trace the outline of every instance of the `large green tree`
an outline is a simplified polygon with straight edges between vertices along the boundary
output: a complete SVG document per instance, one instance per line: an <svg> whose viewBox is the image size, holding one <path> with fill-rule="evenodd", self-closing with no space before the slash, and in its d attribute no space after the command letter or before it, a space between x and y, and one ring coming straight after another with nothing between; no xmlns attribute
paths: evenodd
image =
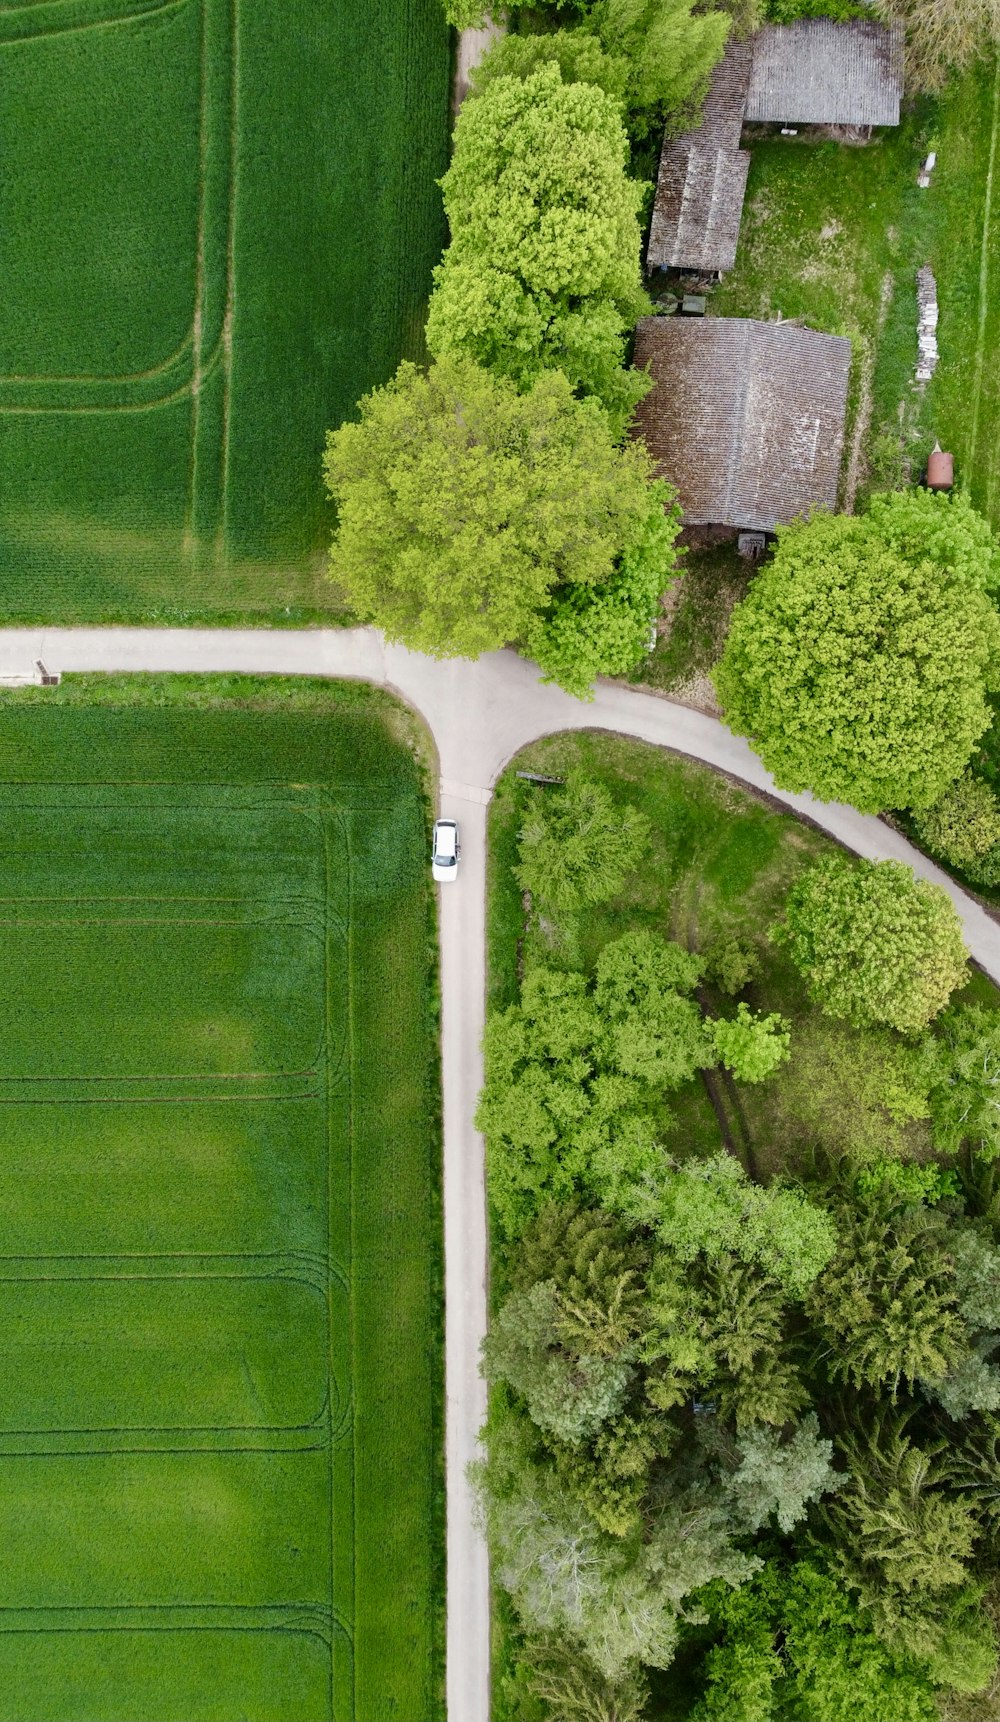
<svg viewBox="0 0 1000 1722"><path fill-rule="evenodd" d="M635 405L652 384L642 373L623 368L626 338L649 303L639 283L641 185L627 176L628 145L616 102L593 84L563 84L557 64L547 64L526 78L499 78L464 106L456 125L453 160L442 182L451 235L429 308L426 342L437 357L464 355L527 390L544 369L558 367L576 389L599 400L617 437L623 432Z"/></svg>
<svg viewBox="0 0 1000 1722"><path fill-rule="evenodd" d="M926 551L918 557L919 524L889 514L888 524L878 515L858 518L824 515L780 529L776 553L738 608L714 679L728 725L749 739L783 789L811 790L823 799L849 801L864 811L929 806L962 770L990 720L986 691L995 685L1000 657L1000 620L986 594L967 575L968 556L945 564L934 515L926 531Z"/></svg>
<svg viewBox="0 0 1000 1722"><path fill-rule="evenodd" d="M828 856L806 871L788 896L785 922L775 930L806 982L811 998L830 1016L846 1019L860 1027L885 1024L904 1033L918 1033L947 1004L950 994L967 979L966 950L958 916L944 889L916 877L911 869L900 862L851 862L840 856Z"/></svg>
<svg viewBox="0 0 1000 1722"><path fill-rule="evenodd" d="M375 622L392 639L437 656L475 656L523 636L560 586L599 587L613 579L621 557L648 529L651 462L639 443L616 449L603 413L595 403L576 401L564 375L545 371L525 393L464 358L449 358L423 374L410 364L403 364L392 381L360 402L360 422L344 424L328 436L324 474L339 515L331 555L331 572L361 619Z"/></svg>
<svg viewBox="0 0 1000 1722"><path fill-rule="evenodd" d="M530 33L523 28L498 40L473 75L473 88L478 94L499 76L529 77L541 64L556 62L565 81L595 84L622 104L630 134L639 140L667 125L676 133L694 121L712 69L722 54L731 25L731 17L725 10L695 6L695 0L581 0L572 8L552 8L560 23L573 16L573 27ZM449 19L460 26L482 21L483 0L444 0ZM532 20L539 10L531 8Z"/></svg>

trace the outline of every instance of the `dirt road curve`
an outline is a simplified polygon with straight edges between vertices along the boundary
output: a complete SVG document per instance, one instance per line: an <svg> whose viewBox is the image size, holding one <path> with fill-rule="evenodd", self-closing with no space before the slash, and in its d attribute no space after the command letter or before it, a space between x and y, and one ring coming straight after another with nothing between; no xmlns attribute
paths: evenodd
<svg viewBox="0 0 1000 1722"><path fill-rule="evenodd" d="M908 861L917 873L944 886L957 906L973 959L1000 983L1000 925L891 828L848 807L777 791L755 754L714 719L647 694L602 684L589 705L540 684L535 667L511 653L495 653L477 662L439 662L387 645L373 630L314 631L78 629L0 630L0 675L25 671L41 656L49 669L68 671L248 672L356 678L393 688L421 714L433 737L439 758L441 810L461 821L463 850L460 880L440 892L446 1285L446 1436L448 1531L447 1685L449 1722L489 1722L489 1594L486 1550L474 1520L465 1469L475 1453L486 1398L478 1373L479 1344L485 1330L487 1265L483 1145L471 1123L480 1082L485 980L486 815L491 788L504 764L527 742L561 729L601 728L639 738L698 759L769 793L861 856Z"/></svg>

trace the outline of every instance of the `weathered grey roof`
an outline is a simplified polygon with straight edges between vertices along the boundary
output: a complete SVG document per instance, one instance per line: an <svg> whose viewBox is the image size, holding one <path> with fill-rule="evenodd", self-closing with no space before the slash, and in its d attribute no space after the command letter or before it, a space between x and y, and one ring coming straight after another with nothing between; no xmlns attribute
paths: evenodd
<svg viewBox="0 0 1000 1722"><path fill-rule="evenodd" d="M663 145L647 250L648 268L675 267L720 272L731 267L735 259L750 157L738 149L753 49L749 42L731 42L714 70L699 128Z"/></svg>
<svg viewBox="0 0 1000 1722"><path fill-rule="evenodd" d="M868 20L809 19L787 26L767 26L749 41L731 41L714 71L698 129L663 143L647 253L647 267L723 272L733 265L737 248L750 156L738 148L744 120L856 125L897 124L902 86L902 32Z"/></svg>
<svg viewBox="0 0 1000 1722"><path fill-rule="evenodd" d="M719 272L732 268L737 250L750 156L746 151L676 145L663 148L647 250L647 265L651 268L675 267Z"/></svg>
<svg viewBox="0 0 1000 1722"><path fill-rule="evenodd" d="M749 122L811 123L861 126L898 124L903 82L903 36L901 26L890 27L866 18L837 22L824 18L809 18L786 25L766 25L756 35L744 117Z"/></svg>
<svg viewBox="0 0 1000 1722"><path fill-rule="evenodd" d="M636 330L635 365L649 368L656 385L637 410L637 430L643 435L660 472L678 488L685 522L767 530L817 508L835 508L843 443L851 347L848 339L781 324L746 319L662 317L641 319Z"/></svg>

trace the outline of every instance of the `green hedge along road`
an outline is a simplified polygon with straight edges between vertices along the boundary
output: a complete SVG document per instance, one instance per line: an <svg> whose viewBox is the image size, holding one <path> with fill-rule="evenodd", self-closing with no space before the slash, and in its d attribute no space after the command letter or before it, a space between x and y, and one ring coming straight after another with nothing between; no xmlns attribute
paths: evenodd
<svg viewBox="0 0 1000 1722"><path fill-rule="evenodd" d="M29 674L37 659L60 672L246 673L360 679L396 690L427 722L439 754L441 812L461 821L463 852L459 881L440 893L445 1227L447 1540L447 1697L450 1722L489 1722L489 1578L486 1548L476 1523L467 1475L485 1412L485 1390L477 1368L486 1322L487 1252L483 1142L471 1124L482 1077L481 1047L485 1010L486 814L493 783L511 757L530 742L560 730L603 729L635 737L704 762L770 795L864 858L904 860L919 875L942 885L957 906L973 960L1000 984L1000 928L979 905L892 828L849 807L779 790L749 746L716 720L668 701L612 684L599 684L589 705L539 681L536 666L506 651L479 660L439 662L388 644L373 629L301 631L82 629L0 630L0 677Z"/></svg>

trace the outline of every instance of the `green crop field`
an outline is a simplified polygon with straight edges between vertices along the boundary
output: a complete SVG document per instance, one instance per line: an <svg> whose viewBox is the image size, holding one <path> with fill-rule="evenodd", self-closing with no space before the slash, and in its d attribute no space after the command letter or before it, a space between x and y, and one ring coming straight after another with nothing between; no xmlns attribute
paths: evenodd
<svg viewBox="0 0 1000 1722"><path fill-rule="evenodd" d="M436 179L446 166L450 41L437 0L31 0L0 10L0 620L302 620L336 613L337 598L323 576L330 521L319 474L324 431L352 414L358 397L421 349L423 310L444 227Z"/></svg>
<svg viewBox="0 0 1000 1722"><path fill-rule="evenodd" d="M441 1713L441 1516L440 1239L434 989L425 806L409 720L389 699L357 689L232 679L76 678L51 700L0 698L0 1120L4 1187L0 1282L0 1716L7 1722L429 1722Z"/></svg>

